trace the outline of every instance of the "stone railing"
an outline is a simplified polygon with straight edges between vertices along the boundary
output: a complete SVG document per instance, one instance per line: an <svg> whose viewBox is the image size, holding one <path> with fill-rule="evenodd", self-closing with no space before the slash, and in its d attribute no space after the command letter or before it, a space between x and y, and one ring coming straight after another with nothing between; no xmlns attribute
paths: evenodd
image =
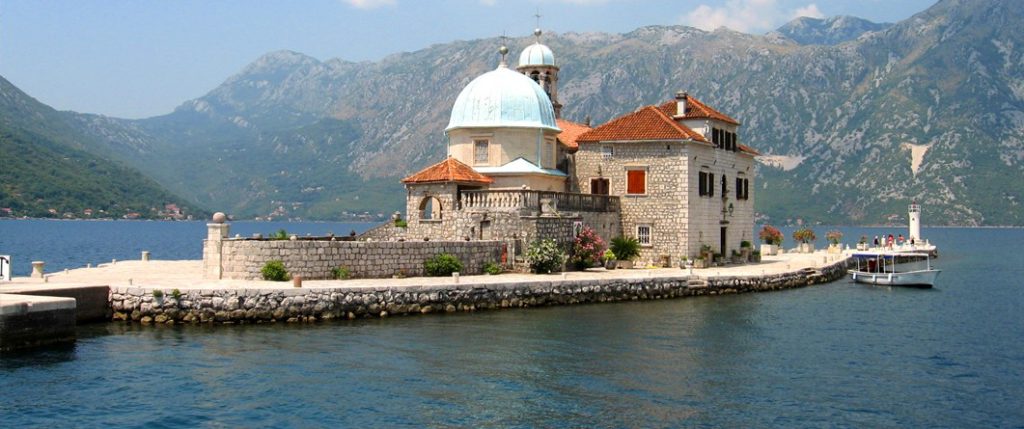
<svg viewBox="0 0 1024 429"><path fill-rule="evenodd" d="M459 201L459 209L466 210L480 209L497 210L521 210L534 211L538 213L547 212L544 204L551 204L551 209L564 212L618 212L620 205L618 196L527 190L484 190L482 191L461 191Z"/></svg>

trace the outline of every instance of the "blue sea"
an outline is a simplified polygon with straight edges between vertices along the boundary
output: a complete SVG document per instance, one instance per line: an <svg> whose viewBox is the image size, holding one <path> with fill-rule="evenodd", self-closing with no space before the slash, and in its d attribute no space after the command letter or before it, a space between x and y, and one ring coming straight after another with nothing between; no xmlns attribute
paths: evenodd
<svg viewBox="0 0 1024 429"><path fill-rule="evenodd" d="M1024 257L1017 247L1024 241L1024 229L925 228L922 234L941 247L935 265L944 270L933 290L864 286L845 281L789 291L728 296L334 322L308 325L146 326L109 323L79 326L77 343L0 355L0 424L4 427L625 427L950 427L1024 427ZM17 264L39 258L56 269L137 257L140 250L150 250L157 259L200 258L203 223L1 221L0 253L13 255ZM300 234L344 234L370 225L311 223L237 223L232 233L268 233L281 228ZM892 228L841 228L851 245L860 236L906 232ZM830 228L814 228L820 238ZM27 273L27 266L16 265L16 272Z"/></svg>

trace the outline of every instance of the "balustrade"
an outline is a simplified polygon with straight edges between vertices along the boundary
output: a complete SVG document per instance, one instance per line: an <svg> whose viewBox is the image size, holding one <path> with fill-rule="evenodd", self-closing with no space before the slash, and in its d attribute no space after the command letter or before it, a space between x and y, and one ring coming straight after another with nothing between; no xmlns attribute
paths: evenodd
<svg viewBox="0 0 1024 429"><path fill-rule="evenodd" d="M461 191L459 199L459 209L521 210L541 212L541 200L550 198L558 211L593 212L614 212L619 210L619 198L616 196L529 190L481 190L477 191Z"/></svg>

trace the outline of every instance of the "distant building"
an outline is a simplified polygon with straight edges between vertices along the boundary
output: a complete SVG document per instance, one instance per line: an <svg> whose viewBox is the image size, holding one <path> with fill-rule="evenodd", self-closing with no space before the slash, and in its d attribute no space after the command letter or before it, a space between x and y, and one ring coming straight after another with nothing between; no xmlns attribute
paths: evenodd
<svg viewBox="0 0 1024 429"><path fill-rule="evenodd" d="M633 236L642 244L641 260L678 262L681 256L695 257L705 245L724 255L739 249L741 241L753 241L755 150L742 144L737 134L741 123L684 92L659 106L647 106L595 127L562 119L557 87L559 69L552 51L540 42L541 30L535 30L536 42L522 52L515 72L506 65L507 48L502 47L499 67L472 80L457 97L445 132L448 140L445 159L401 180L407 190L407 239L458 240L488 239L518 242L518 248L537 238L552 238L568 244L579 222L592 227L607 240L619 235Z"/></svg>

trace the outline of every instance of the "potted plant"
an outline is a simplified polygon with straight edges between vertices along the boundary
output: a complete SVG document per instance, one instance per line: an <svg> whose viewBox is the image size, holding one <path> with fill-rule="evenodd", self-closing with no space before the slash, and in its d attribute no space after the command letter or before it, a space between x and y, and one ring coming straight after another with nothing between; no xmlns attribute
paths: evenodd
<svg viewBox="0 0 1024 429"><path fill-rule="evenodd" d="M730 262L733 264L740 264L744 261L743 257L740 253L740 252L734 249L731 252L731 258Z"/></svg>
<svg viewBox="0 0 1024 429"><path fill-rule="evenodd" d="M610 248L615 256L616 260L616 268L632 268L634 264L632 260L640 255L640 245L636 238L620 236L612 239Z"/></svg>
<svg viewBox="0 0 1024 429"><path fill-rule="evenodd" d="M751 262L757 263L761 262L761 252L757 251L753 251L751 255Z"/></svg>
<svg viewBox="0 0 1024 429"><path fill-rule="evenodd" d="M752 243L746 240L742 240L740 246L740 254L744 263L750 260L750 256L752 251Z"/></svg>
<svg viewBox="0 0 1024 429"><path fill-rule="evenodd" d="M705 260L709 266L714 260L714 253L710 245L705 244L701 244L700 250L700 254Z"/></svg>
<svg viewBox="0 0 1024 429"><path fill-rule="evenodd" d="M708 267L707 262L703 256L698 256L700 257L695 258L693 262L693 268L701 269L706 268Z"/></svg>
<svg viewBox="0 0 1024 429"><path fill-rule="evenodd" d="M841 253L841 247L840 242L843 236L843 233L837 230L831 230L826 233L826 239L829 243L828 253Z"/></svg>
<svg viewBox="0 0 1024 429"><path fill-rule="evenodd" d="M816 238L814 231L807 227L803 227L793 232L793 239L799 243L799 251L802 253L814 253L814 242Z"/></svg>
<svg viewBox="0 0 1024 429"><path fill-rule="evenodd" d="M603 253L602 257L606 269L612 270L616 268L615 259L615 255L610 248Z"/></svg>
<svg viewBox="0 0 1024 429"><path fill-rule="evenodd" d="M783 234L776 228L770 225L764 225L759 233L759 237L763 243L760 250L762 254L770 255L774 255L778 253L778 250L783 241Z"/></svg>
<svg viewBox="0 0 1024 429"><path fill-rule="evenodd" d="M683 255L680 260L679 266L682 268L688 269L693 267L693 261L689 259L686 255Z"/></svg>
<svg viewBox="0 0 1024 429"><path fill-rule="evenodd" d="M868 249L868 245L867 236L865 235L861 235L860 239L858 242L857 246L857 250L866 250Z"/></svg>

